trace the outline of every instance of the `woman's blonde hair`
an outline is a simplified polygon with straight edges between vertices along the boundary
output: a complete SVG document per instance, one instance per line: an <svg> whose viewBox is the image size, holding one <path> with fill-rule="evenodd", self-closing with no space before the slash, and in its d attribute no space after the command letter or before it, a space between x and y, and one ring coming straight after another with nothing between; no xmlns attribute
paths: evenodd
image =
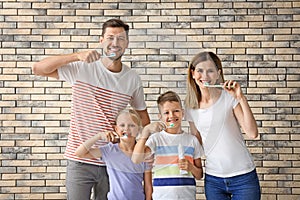
<svg viewBox="0 0 300 200"><path fill-rule="evenodd" d="M221 61L217 55L212 52L208 52L204 51L206 52L202 52L195 55L189 64L188 68L187 85L187 94L185 100L185 107L195 109L199 108L199 103L201 99L201 92L199 86L198 86L193 78L192 72L194 71L196 66L201 62L206 62L204 61L210 60L215 63L216 69L221 72L218 80L217 83L224 83L224 78Z"/></svg>

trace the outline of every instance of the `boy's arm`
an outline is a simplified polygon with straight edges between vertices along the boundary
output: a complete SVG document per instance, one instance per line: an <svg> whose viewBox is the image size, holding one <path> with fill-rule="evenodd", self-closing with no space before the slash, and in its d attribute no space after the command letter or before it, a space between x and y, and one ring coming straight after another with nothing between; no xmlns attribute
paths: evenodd
<svg viewBox="0 0 300 200"><path fill-rule="evenodd" d="M145 171L144 176L144 186L145 196L145 200L152 200L153 187L152 186L152 172L150 169L149 171Z"/></svg>

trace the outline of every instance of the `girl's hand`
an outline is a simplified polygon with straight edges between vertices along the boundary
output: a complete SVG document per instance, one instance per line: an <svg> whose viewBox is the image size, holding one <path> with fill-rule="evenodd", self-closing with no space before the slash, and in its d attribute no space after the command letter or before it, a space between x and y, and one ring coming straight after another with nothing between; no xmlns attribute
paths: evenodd
<svg viewBox="0 0 300 200"><path fill-rule="evenodd" d="M243 95L240 84L238 82L231 80L226 81L223 85L224 90L225 90L236 99L238 100L242 99Z"/></svg>
<svg viewBox="0 0 300 200"><path fill-rule="evenodd" d="M105 134L105 138L102 137L102 139L110 142L115 143L117 140L117 134L115 132L111 131L106 131Z"/></svg>
<svg viewBox="0 0 300 200"><path fill-rule="evenodd" d="M147 139L145 138L147 138L153 133L159 132L163 130L165 127L165 125L163 123L159 122L155 122L151 123L144 127L143 131L142 132L141 138Z"/></svg>

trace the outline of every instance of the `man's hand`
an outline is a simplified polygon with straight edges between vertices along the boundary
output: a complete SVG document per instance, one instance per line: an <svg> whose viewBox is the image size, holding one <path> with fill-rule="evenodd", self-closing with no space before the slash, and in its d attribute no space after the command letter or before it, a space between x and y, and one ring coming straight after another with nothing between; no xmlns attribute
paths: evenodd
<svg viewBox="0 0 300 200"><path fill-rule="evenodd" d="M79 52L77 53L77 57L79 60L87 63L91 63L96 61L100 59L101 55L98 51L94 50L88 50L90 51L85 51Z"/></svg>

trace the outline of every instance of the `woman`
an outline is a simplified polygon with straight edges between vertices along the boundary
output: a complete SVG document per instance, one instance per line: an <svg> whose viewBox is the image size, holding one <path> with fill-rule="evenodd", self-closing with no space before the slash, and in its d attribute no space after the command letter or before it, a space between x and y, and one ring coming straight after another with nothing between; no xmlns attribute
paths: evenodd
<svg viewBox="0 0 300 200"><path fill-rule="evenodd" d="M201 52L195 56L189 64L187 86L187 95L185 100L186 108L186 118L190 125L191 132L197 136L203 143L206 158L205 177L205 195L208 200L224 199L249 200L256 200L260 199L260 188L255 165L251 155L246 147L240 127L247 136L255 139L258 135L257 125L246 98L242 92L240 84L232 80L224 81L221 61L218 56L211 52Z"/></svg>

